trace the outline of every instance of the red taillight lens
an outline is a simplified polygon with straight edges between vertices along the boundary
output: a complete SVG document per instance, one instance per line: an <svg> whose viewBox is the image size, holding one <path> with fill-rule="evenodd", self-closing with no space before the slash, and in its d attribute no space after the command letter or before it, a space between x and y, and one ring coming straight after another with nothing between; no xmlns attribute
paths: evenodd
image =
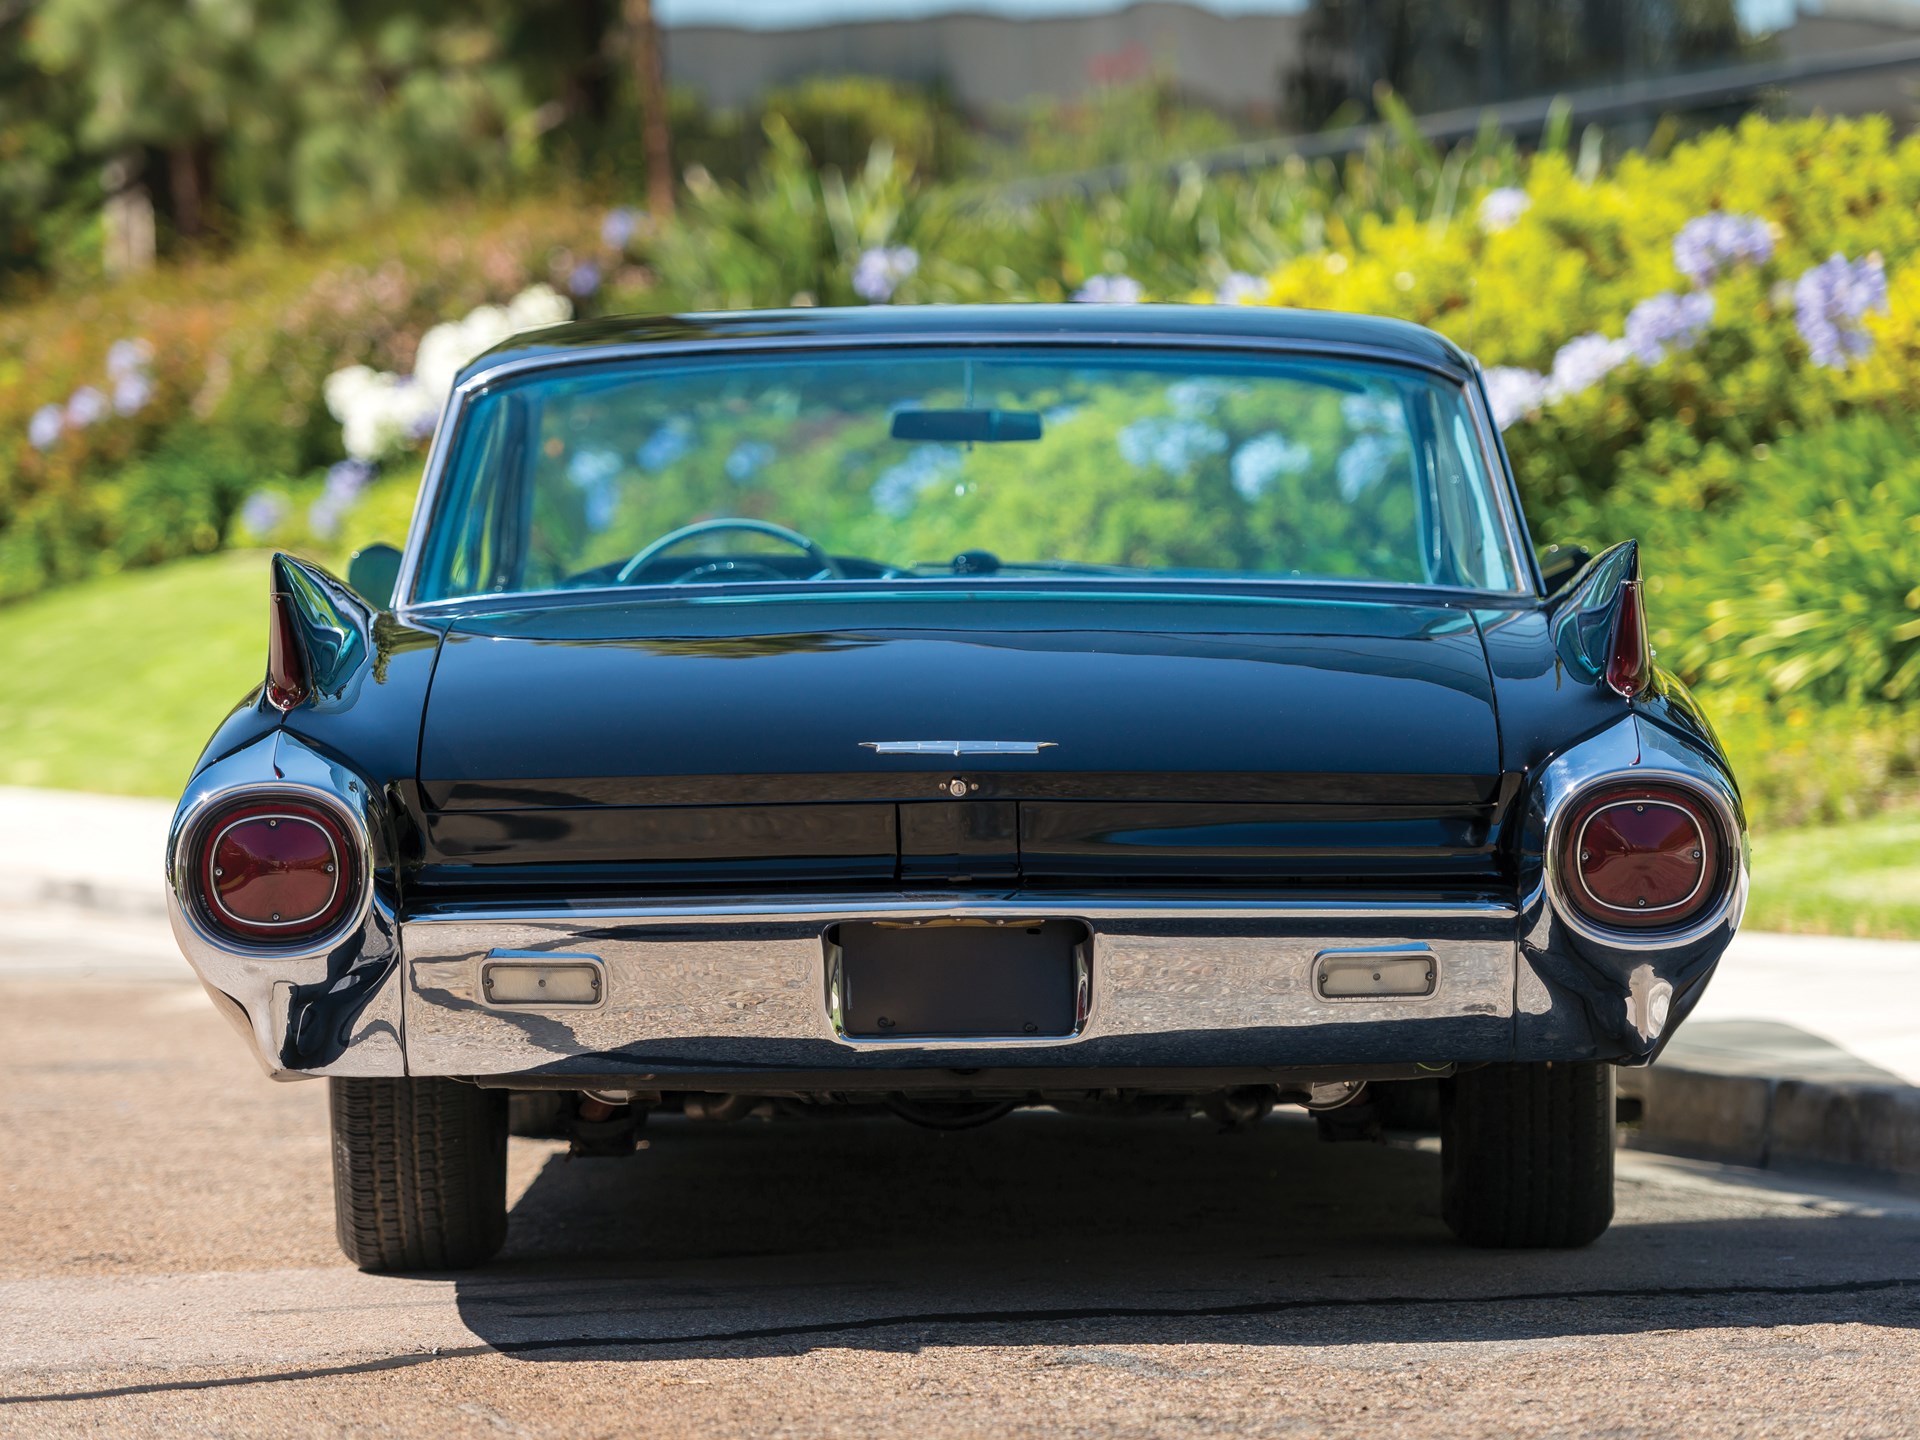
<svg viewBox="0 0 1920 1440"><path fill-rule="evenodd" d="M336 923L357 890L357 854L342 822L327 809L301 800L262 799L231 807L210 818L201 831L200 884L204 914L213 927L250 942L291 943L319 933Z"/></svg>
<svg viewBox="0 0 1920 1440"><path fill-rule="evenodd" d="M1609 788L1582 801L1562 833L1559 863L1564 893L1588 920L1609 927L1643 929L1676 927L1694 917L1719 897L1722 851L1718 825L1700 798L1674 787Z"/></svg>

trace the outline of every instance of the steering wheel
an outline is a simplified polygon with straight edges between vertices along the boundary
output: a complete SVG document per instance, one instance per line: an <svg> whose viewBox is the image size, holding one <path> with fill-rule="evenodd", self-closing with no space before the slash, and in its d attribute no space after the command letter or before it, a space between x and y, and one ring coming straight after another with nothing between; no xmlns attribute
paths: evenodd
<svg viewBox="0 0 1920 1440"><path fill-rule="evenodd" d="M844 579L838 564L821 546L804 535L774 523L755 519L723 517L696 522L675 530L647 544L629 559L616 576L616 583L624 583L666 551L693 537L724 531L744 531L770 536L802 550L819 568L809 579ZM744 558L737 561L711 561L693 567L670 582L677 584L705 578L748 578L748 572L757 570L773 580L790 578L771 567Z"/></svg>

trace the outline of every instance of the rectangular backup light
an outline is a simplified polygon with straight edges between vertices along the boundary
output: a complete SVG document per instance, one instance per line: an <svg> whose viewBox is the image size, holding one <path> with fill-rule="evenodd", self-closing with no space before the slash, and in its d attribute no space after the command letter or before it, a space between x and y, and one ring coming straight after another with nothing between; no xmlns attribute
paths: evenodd
<svg viewBox="0 0 1920 1440"><path fill-rule="evenodd" d="M1381 997L1422 997L1434 994L1437 983L1437 957L1423 945L1385 948L1358 948L1321 951L1315 958L1313 975L1315 993L1323 999L1357 999Z"/></svg>
<svg viewBox="0 0 1920 1440"><path fill-rule="evenodd" d="M599 1005L604 999L603 967L598 957L587 955L520 955L509 952L495 952L484 959L481 968L481 990L487 1005L502 1008L586 1007Z"/></svg>

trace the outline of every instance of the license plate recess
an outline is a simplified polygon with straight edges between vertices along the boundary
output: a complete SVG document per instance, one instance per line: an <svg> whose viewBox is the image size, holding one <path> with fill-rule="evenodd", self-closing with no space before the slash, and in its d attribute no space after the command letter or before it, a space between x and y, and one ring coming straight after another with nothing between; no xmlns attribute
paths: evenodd
<svg viewBox="0 0 1920 1440"><path fill-rule="evenodd" d="M844 921L827 931L829 1009L839 1035L856 1041L1034 1039L1074 1037L1085 1020L1090 939L1087 925L1072 919L1009 921Z"/></svg>

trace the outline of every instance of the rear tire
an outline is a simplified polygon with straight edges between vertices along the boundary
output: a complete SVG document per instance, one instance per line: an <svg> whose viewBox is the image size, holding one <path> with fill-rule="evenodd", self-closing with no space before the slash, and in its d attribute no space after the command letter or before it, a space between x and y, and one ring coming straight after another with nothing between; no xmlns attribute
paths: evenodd
<svg viewBox="0 0 1920 1440"><path fill-rule="evenodd" d="M343 1252L366 1271L419 1271L466 1268L487 1260L503 1245L506 1229L507 1093L443 1079L342 1078L330 1079L337 1237Z"/></svg>
<svg viewBox="0 0 1920 1440"><path fill-rule="evenodd" d="M1547 1064L1494 1064L1463 1073L1441 1084L1442 1212L1449 1229L1466 1244L1497 1248L1572 1248L1589 1244L1608 1228L1613 1215L1614 1067L1603 1063L1551 1063Z"/></svg>

